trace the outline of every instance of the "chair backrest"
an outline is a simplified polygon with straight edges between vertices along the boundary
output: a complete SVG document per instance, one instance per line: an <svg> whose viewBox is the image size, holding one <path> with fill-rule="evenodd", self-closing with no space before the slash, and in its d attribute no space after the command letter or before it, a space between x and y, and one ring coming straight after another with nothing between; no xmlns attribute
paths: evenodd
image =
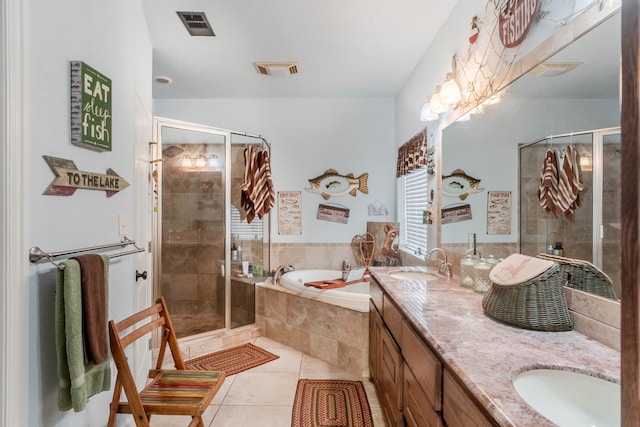
<svg viewBox="0 0 640 427"><path fill-rule="evenodd" d="M158 329L161 334L161 343L155 370L150 371L150 377L162 367L167 346L169 346L176 369L181 370L186 369L179 347L177 339L164 298L160 296L155 304L126 318L119 322L109 321L109 331L112 355L119 371L123 371L124 375L134 379L128 365L125 350L128 346L140 339L148 336Z"/></svg>

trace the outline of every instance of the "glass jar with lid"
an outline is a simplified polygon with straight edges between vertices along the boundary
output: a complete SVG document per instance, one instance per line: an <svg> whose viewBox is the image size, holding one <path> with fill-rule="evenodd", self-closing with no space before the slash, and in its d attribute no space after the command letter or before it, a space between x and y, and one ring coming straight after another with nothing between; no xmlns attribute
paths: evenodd
<svg viewBox="0 0 640 427"><path fill-rule="evenodd" d="M460 260L460 283L462 287L473 288L474 280L474 266L479 260L478 256L468 253Z"/></svg>
<svg viewBox="0 0 640 427"><path fill-rule="evenodd" d="M483 257L474 265L473 269L474 275L473 290L478 293L486 293L489 289L491 285L491 281L489 277L489 273L494 266L488 262Z"/></svg>

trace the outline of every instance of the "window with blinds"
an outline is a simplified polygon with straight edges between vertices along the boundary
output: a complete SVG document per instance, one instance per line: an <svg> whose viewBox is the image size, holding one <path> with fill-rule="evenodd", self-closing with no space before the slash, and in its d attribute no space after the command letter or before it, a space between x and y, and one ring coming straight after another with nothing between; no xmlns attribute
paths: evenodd
<svg viewBox="0 0 640 427"><path fill-rule="evenodd" d="M232 205L231 210L231 234L236 238L240 240L259 240L263 238L263 220L256 216L251 223L247 223L246 219L242 220L238 209Z"/></svg>
<svg viewBox="0 0 640 427"><path fill-rule="evenodd" d="M424 212L427 210L428 194L427 181L427 168L422 168L409 173L405 178L405 210L406 248L414 253L426 255L427 241L427 225L423 223Z"/></svg>

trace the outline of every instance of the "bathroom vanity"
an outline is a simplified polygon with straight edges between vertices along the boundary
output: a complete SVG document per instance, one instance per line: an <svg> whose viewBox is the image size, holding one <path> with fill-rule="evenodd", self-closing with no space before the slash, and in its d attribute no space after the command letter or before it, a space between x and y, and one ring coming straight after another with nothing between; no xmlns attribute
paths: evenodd
<svg viewBox="0 0 640 427"><path fill-rule="evenodd" d="M489 426L551 426L555 425L527 405L517 393L512 383L513 376L534 368L550 368L577 371L618 382L620 367L620 353L577 332L541 332L522 329L497 322L484 315L481 305L482 296L460 286L457 276L450 279L438 276L428 281L396 279L391 274L399 267L372 267L369 330L369 366L371 378L375 385L389 426L446 426L450 427ZM418 267L403 267L403 270L428 271Z"/></svg>

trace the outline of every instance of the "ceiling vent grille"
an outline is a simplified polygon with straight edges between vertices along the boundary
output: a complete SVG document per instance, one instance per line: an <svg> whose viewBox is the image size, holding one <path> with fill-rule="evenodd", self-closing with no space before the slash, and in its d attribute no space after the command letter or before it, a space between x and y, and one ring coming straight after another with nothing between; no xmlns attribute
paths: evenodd
<svg viewBox="0 0 640 427"><path fill-rule="evenodd" d="M176 12L185 26L187 30L191 36L216 36L210 25L206 16L204 12Z"/></svg>
<svg viewBox="0 0 640 427"><path fill-rule="evenodd" d="M254 65L258 73L263 75L272 76L285 76L298 74L299 70L297 62L280 62L276 63L272 62L255 62Z"/></svg>
<svg viewBox="0 0 640 427"><path fill-rule="evenodd" d="M583 64L581 62L545 62L538 65L529 72L536 76L555 76L563 74L568 72Z"/></svg>

